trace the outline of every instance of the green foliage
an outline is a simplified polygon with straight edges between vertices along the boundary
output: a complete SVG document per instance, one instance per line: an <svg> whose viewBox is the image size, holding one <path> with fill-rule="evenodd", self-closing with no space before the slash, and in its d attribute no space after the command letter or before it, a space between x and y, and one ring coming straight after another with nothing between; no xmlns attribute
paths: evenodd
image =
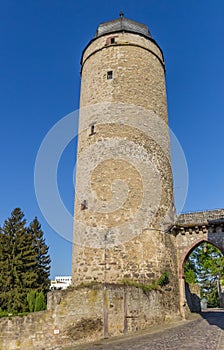
<svg viewBox="0 0 224 350"><path fill-rule="evenodd" d="M46 303L45 296L43 292L44 291L39 291L41 292L37 293L35 302L35 306L34 310L35 312L37 311L41 311L46 309Z"/></svg>
<svg viewBox="0 0 224 350"><path fill-rule="evenodd" d="M36 218L34 220L27 229L27 227L23 212L19 208L15 208L10 217L5 221L3 226L0 230L0 305L3 311L13 314L23 313L28 311L33 308L29 294L33 290L41 291L46 294L49 284L50 259L48 253L48 248L45 243L39 222Z"/></svg>
<svg viewBox="0 0 224 350"><path fill-rule="evenodd" d="M24 300L26 296L26 287L25 289L26 273L27 267L30 262L32 251L32 247L29 245L30 241L25 227L26 221L22 212L19 208L16 208L9 219L5 221L4 225L1 231L1 241L0 264L1 275L0 276L0 304L2 309L6 309L10 312L14 311L21 312L27 311L25 309Z"/></svg>
<svg viewBox="0 0 224 350"><path fill-rule="evenodd" d="M167 285L168 283L169 285L169 273L166 271L162 273L162 274L156 283L156 281L154 281L150 284L141 283L131 280L127 279L123 279L122 282L122 284L129 286L133 286L139 288L141 288L146 295L150 290L155 290L160 288L157 287L162 287Z"/></svg>
<svg viewBox="0 0 224 350"><path fill-rule="evenodd" d="M147 284L140 284L139 286L142 290L144 294L146 294L150 291L152 290L156 290L158 287L154 281L153 283L149 285Z"/></svg>
<svg viewBox="0 0 224 350"><path fill-rule="evenodd" d="M184 274L185 276L185 281L189 284L193 284L197 283L197 278L196 273L195 266L191 259L188 259L185 264Z"/></svg>
<svg viewBox="0 0 224 350"><path fill-rule="evenodd" d="M196 282L196 278L195 274L193 270L189 269L190 270L186 270L185 275L185 281L189 284L195 284Z"/></svg>
<svg viewBox="0 0 224 350"><path fill-rule="evenodd" d="M27 297L27 299L29 307L29 311L32 312L37 311L41 311L46 309L46 297L42 291L39 292L35 290L31 290L28 294Z"/></svg>
<svg viewBox="0 0 224 350"><path fill-rule="evenodd" d="M27 294L27 298L29 310L30 312L34 312L35 308L36 294L36 290L32 290Z"/></svg>
<svg viewBox="0 0 224 350"><path fill-rule="evenodd" d="M4 310L3 311L0 307L0 318L3 317L8 317L10 318L14 316L24 316L28 314L28 312L17 312L9 313L8 311Z"/></svg>
<svg viewBox="0 0 224 350"><path fill-rule="evenodd" d="M6 310L2 310L0 307L0 317L3 317L8 316L8 312Z"/></svg>
<svg viewBox="0 0 224 350"><path fill-rule="evenodd" d="M157 284L162 287L167 285L168 283L169 285L169 273L166 271L164 271L159 279L158 278Z"/></svg>
<svg viewBox="0 0 224 350"><path fill-rule="evenodd" d="M132 286L139 287L140 283L137 282L133 280L127 279L129 278L124 278L121 283L127 286Z"/></svg>
<svg viewBox="0 0 224 350"><path fill-rule="evenodd" d="M78 285L74 287L73 286L69 286L67 289L68 289L68 288L73 289L73 288L77 290L78 289L87 288L91 288L98 285L101 285L101 283L95 280L94 281L86 282L82 282Z"/></svg>
<svg viewBox="0 0 224 350"><path fill-rule="evenodd" d="M44 293L45 294L48 292L50 284L50 278L49 280L50 272L50 261L51 263L50 257L48 253L48 248L46 244L45 245L45 240L43 235L43 231L41 230L41 226L36 217L31 223L28 228L28 232L31 236L32 238L33 250L35 252L36 258L36 264L35 268L36 278L35 284L36 282L36 288L37 288L41 289Z"/></svg>
<svg viewBox="0 0 224 350"><path fill-rule="evenodd" d="M207 289L205 294L204 295L207 299L207 306L212 308L214 307L218 307L220 306L220 302L218 292L217 284L211 284L211 285L206 287Z"/></svg>
<svg viewBox="0 0 224 350"><path fill-rule="evenodd" d="M142 290L146 295L150 290L154 290L158 288L158 287L154 281L151 285L147 284L141 283L131 280L125 278L125 279L122 280L122 284L126 285L127 286L132 286L142 289Z"/></svg>
<svg viewBox="0 0 224 350"><path fill-rule="evenodd" d="M185 264L185 269L184 273L186 282L191 283L198 283L201 287L201 296L206 298L208 302L208 306L211 307L219 306L218 286L220 282L224 277L224 257L220 250L215 247L209 243L205 242L200 245L190 254L186 263Z"/></svg>

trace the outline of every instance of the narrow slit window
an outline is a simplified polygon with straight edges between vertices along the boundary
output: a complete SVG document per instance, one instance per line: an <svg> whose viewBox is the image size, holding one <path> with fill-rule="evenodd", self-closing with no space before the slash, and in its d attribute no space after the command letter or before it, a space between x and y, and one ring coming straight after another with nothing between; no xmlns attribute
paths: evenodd
<svg viewBox="0 0 224 350"><path fill-rule="evenodd" d="M115 43L115 38L114 37L110 39L110 43L113 44Z"/></svg>
<svg viewBox="0 0 224 350"><path fill-rule="evenodd" d="M89 136L91 136L95 134L95 125L93 124L91 125L90 126L90 132Z"/></svg>
<svg viewBox="0 0 224 350"><path fill-rule="evenodd" d="M108 71L107 74L107 79L113 79L113 71Z"/></svg>
<svg viewBox="0 0 224 350"><path fill-rule="evenodd" d="M85 210L88 209L87 202L88 201L84 200L83 201L81 204L81 210Z"/></svg>

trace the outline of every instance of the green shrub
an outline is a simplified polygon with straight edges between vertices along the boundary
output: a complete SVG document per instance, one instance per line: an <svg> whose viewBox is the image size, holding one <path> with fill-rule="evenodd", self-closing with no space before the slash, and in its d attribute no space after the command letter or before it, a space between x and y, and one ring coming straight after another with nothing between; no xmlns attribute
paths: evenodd
<svg viewBox="0 0 224 350"><path fill-rule="evenodd" d="M41 311L46 309L46 302L44 294L41 290L40 292L36 294L35 305L34 309L35 313L37 311Z"/></svg>
<svg viewBox="0 0 224 350"><path fill-rule="evenodd" d="M4 310L3 311L0 307L0 317L4 317L8 316L8 311Z"/></svg>
<svg viewBox="0 0 224 350"><path fill-rule="evenodd" d="M27 298L27 299L29 310L30 312L34 312L35 307L36 295L36 290L32 290L28 293Z"/></svg>
<svg viewBox="0 0 224 350"><path fill-rule="evenodd" d="M166 271L165 271L158 280L157 283L160 287L167 286L165 285L169 284L169 273Z"/></svg>

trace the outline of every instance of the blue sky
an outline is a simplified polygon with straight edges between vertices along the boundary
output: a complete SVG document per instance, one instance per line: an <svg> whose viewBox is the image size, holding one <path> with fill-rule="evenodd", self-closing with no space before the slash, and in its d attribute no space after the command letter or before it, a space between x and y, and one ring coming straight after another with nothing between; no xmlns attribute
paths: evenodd
<svg viewBox="0 0 224 350"><path fill-rule="evenodd" d="M41 213L35 196L33 175L36 155L43 138L51 127L64 116L77 109L79 105L80 61L82 50L95 33L98 23L117 18L121 8L127 17L148 25L153 36L163 50L165 55L169 117L170 126L181 143L187 160L189 172L189 189L184 211L211 209L224 207L224 197L223 174L224 170L223 153L223 126L224 42L224 3L220 0L209 1L177 0L102 1L46 0L31 1L27 0L0 0L0 7L0 109L1 123L0 152L0 196L1 200L0 223L4 221L15 207L21 207L28 221L37 216L41 222L52 259L52 275L71 274L71 243L62 238L50 228ZM59 164L58 183L61 196L68 210L72 213L74 191L72 178L75 161L75 145L73 141L67 148Z"/></svg>

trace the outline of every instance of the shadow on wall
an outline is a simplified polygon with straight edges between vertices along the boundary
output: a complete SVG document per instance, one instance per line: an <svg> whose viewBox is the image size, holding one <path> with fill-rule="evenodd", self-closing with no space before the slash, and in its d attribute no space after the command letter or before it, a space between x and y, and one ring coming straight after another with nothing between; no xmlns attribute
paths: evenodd
<svg viewBox="0 0 224 350"><path fill-rule="evenodd" d="M204 311L200 313L203 318L211 325L213 325L218 327L223 330L224 330L224 309L220 309L222 308L218 309L213 309Z"/></svg>
<svg viewBox="0 0 224 350"><path fill-rule="evenodd" d="M200 313L201 311L201 301L198 295L194 293L192 293L188 284L188 283L185 282L185 290L187 303L189 308L191 312Z"/></svg>

